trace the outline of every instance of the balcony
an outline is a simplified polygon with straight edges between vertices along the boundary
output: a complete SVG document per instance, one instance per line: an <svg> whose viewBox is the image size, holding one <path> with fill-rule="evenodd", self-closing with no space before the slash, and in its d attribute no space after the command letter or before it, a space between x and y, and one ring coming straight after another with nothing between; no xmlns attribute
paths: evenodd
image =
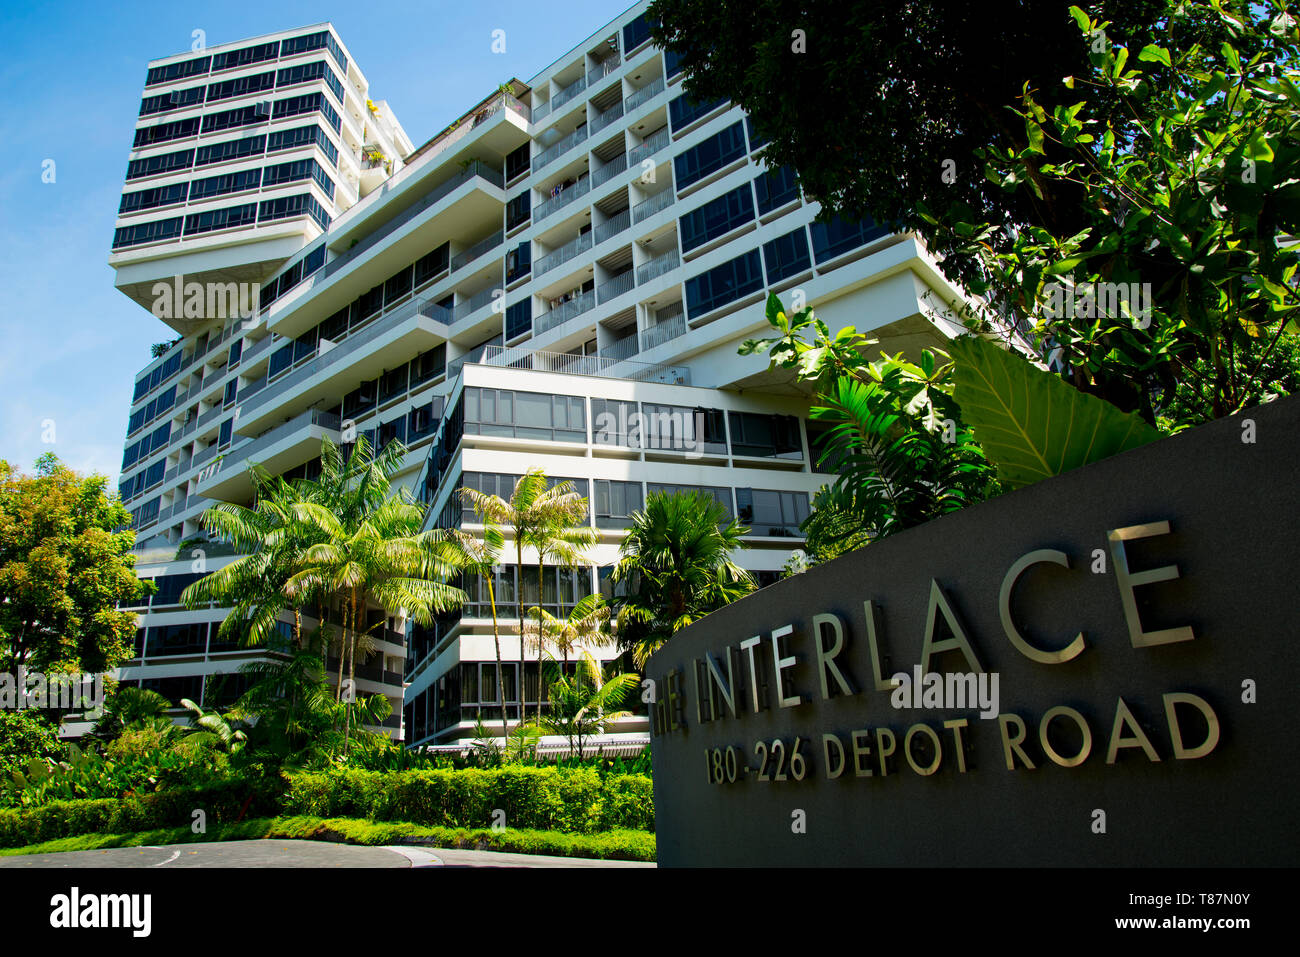
<svg viewBox="0 0 1300 957"><path fill-rule="evenodd" d="M223 456L220 468L200 482L196 494L202 497L223 500L247 498L253 491L249 466L255 462L274 474L292 468L314 457L320 450L321 439L327 436L337 444L340 440L340 417L312 407L262 435L234 447Z"/></svg>
<svg viewBox="0 0 1300 957"><path fill-rule="evenodd" d="M627 97L624 102L626 113L630 114L638 108L648 102L656 96L664 92L666 87L663 77L658 77L648 85L636 91Z"/></svg>
<svg viewBox="0 0 1300 957"><path fill-rule="evenodd" d="M566 206L585 195L589 192L591 185L590 177L582 178L573 186L566 189L542 203L533 211L533 222L537 224L551 214Z"/></svg>
<svg viewBox="0 0 1300 957"><path fill-rule="evenodd" d="M674 317L659 321L656 325L648 328L641 335L641 351L647 351L659 345L684 335L687 330L684 314L679 310Z"/></svg>
<svg viewBox="0 0 1300 957"><path fill-rule="evenodd" d="M463 171L434 189L424 197L361 239L353 246L326 263L322 276L329 277L408 222L475 177L479 177L500 188L504 188L503 174L489 167L480 161L475 160Z"/></svg>
<svg viewBox="0 0 1300 957"><path fill-rule="evenodd" d="M616 53L603 60L587 73L586 82L587 86L593 86L614 72L622 63L621 57Z"/></svg>
<svg viewBox="0 0 1300 957"><path fill-rule="evenodd" d="M573 240L542 257L538 259L534 265L533 274L535 278L557 267L579 255L583 252L592 248L592 234L589 232L578 236Z"/></svg>
<svg viewBox="0 0 1300 957"><path fill-rule="evenodd" d="M552 110L557 109L564 104L573 100L576 96L587 88L587 77L581 77L556 93L551 100Z"/></svg>
<svg viewBox="0 0 1300 957"><path fill-rule="evenodd" d="M561 325L567 321L594 308L596 303L595 289L586 292L552 310L542 314L534 319L534 336L539 335Z"/></svg>
<svg viewBox="0 0 1300 957"><path fill-rule="evenodd" d="M677 250L672 250L664 254L641 264L636 271L638 285L642 285L656 278L677 268L680 264L680 258Z"/></svg>
<svg viewBox="0 0 1300 957"><path fill-rule="evenodd" d="M639 223L671 205L675 202L675 195L671 186L653 195L634 206L632 218L634 223Z"/></svg>
<svg viewBox="0 0 1300 957"><path fill-rule="evenodd" d="M628 166L628 155L624 153L611 160L603 166L591 173L590 177L593 188L601 185L613 177L627 170Z"/></svg>
<svg viewBox="0 0 1300 957"><path fill-rule="evenodd" d="M490 287L472 295L469 299L454 305L450 317L452 323L462 321L493 301L493 294L499 291L497 287Z"/></svg>
<svg viewBox="0 0 1300 957"><path fill-rule="evenodd" d="M552 109L552 104L549 101L536 105L532 109L532 119L534 123L538 122L551 113Z"/></svg>
<svg viewBox="0 0 1300 957"><path fill-rule="evenodd" d="M633 333L599 350L599 357L613 361L622 361L638 353L638 341L634 330Z"/></svg>
<svg viewBox="0 0 1300 957"><path fill-rule="evenodd" d="M533 158L531 168L534 173L538 171L578 144L586 140L589 134L588 128L584 125L562 139Z"/></svg>
<svg viewBox="0 0 1300 957"><path fill-rule="evenodd" d="M601 284L597 288L598 303L603 304L629 291L634 288L634 271L630 270L612 278Z"/></svg>
<svg viewBox="0 0 1300 957"><path fill-rule="evenodd" d="M609 109L594 116L590 122L590 129L593 134L609 125L624 116L624 104L621 100Z"/></svg>
<svg viewBox="0 0 1300 957"><path fill-rule="evenodd" d="M256 357L260 355L269 348L273 337L268 335L248 346L244 351L242 355L243 362L246 364Z"/></svg>
<svg viewBox="0 0 1300 957"><path fill-rule="evenodd" d="M599 244L629 228L631 223L629 210L625 209L594 228L595 242Z"/></svg>
<svg viewBox="0 0 1300 957"><path fill-rule="evenodd" d="M689 369L685 367L643 362L597 355L580 355L542 351L530 352L494 345L485 347L479 364L537 371L683 385L690 385ZM618 366L617 374L610 371Z"/></svg>
<svg viewBox="0 0 1300 957"><path fill-rule="evenodd" d="M638 165L645 159L653 155L668 145L670 137L667 127L663 127L642 142L628 151L628 162L630 166Z"/></svg>
<svg viewBox="0 0 1300 957"><path fill-rule="evenodd" d="M449 311L427 300L411 300L343 338L324 351L319 351L284 374L248 401L240 403L237 426L243 434L267 427L291 393L302 389L293 401L308 403L334 395L338 385L329 377L319 377L330 369L353 384L383 370L385 359L379 354L391 346L417 351L435 345L434 330L429 327L430 323L448 324L451 317ZM390 335L395 338L385 346L367 352L368 348Z"/></svg>
<svg viewBox="0 0 1300 957"><path fill-rule="evenodd" d="M504 243L504 231L499 231L451 258L451 270L455 271L460 269L492 249Z"/></svg>

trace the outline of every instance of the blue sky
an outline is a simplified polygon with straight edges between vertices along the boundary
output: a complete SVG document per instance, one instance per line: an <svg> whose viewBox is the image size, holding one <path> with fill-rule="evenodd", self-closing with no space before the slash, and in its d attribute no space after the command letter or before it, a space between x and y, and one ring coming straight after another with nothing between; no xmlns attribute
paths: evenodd
<svg viewBox="0 0 1300 957"><path fill-rule="evenodd" d="M512 76L528 79L632 4L632 0L565 0L561 4L405 2L330 4L262 0L251 2L18 3L0 0L0 92L7 107L0 115L0 141L10 144L0 174L0 457L28 471L36 456L50 450L79 472L100 471L116 483L135 372L150 361L149 344L174 337L170 329L115 290L106 261L148 60L190 50L194 29L203 29L208 46L326 21L332 22L370 81L373 98L386 100L417 146ZM506 30L506 53L491 53L492 32ZM54 183L41 181L46 159L54 161Z"/></svg>

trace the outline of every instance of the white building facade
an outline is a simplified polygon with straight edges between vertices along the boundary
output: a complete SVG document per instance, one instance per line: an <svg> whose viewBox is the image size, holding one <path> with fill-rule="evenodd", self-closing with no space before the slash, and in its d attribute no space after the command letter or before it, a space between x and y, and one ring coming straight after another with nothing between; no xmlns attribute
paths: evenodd
<svg viewBox="0 0 1300 957"><path fill-rule="evenodd" d="M185 233L113 252L121 286L131 295L178 263L211 275L259 274L260 308L251 321L208 316L173 325L184 339L138 378L121 486L136 519L143 574L175 580L142 611L142 656L122 671L127 680L173 679L167 689L234 665L247 650L216 650L185 630L201 613L176 609L173 593L194 577L195 549L210 568L224 559L200 544L202 510L216 500L250 503L249 462L289 476L313 474L323 435L341 443L362 432L379 444L398 438L410 449L399 482L429 508L429 526L476 528L455 490L466 485L509 497L514 479L533 466L573 483L591 504L588 518L600 537L585 568L546 568L543 605L560 616L588 591L605 590L630 516L654 490L706 489L751 531L737 558L764 583L775 579L800 539L799 525L820 485L806 393L759 358L738 355L742 340L767 333L763 304L767 291L804 298L834 329L852 323L892 352L940 344L961 329L944 311L958 297L917 240L867 224L820 222L788 172L763 167L751 123L730 103L694 104L684 95L674 58L652 45L642 2L587 37L533 78L492 92L451 126L395 163L393 175L333 213L328 223L301 217L294 251L280 256L288 241L259 221L226 234L248 233L244 247L187 252ZM357 691L386 693L400 710L402 738L411 746L449 744L472 737L476 721L500 722L491 621L477 583L466 606L425 629L389 616ZM541 685L535 648L518 674L520 581L509 547L496 584L507 717L534 712ZM645 739L644 706L620 725L616 739ZM524 609L536 601L535 556L524 553ZM604 661L618 654L604 645L591 650ZM202 616L215 634L220 608Z"/></svg>

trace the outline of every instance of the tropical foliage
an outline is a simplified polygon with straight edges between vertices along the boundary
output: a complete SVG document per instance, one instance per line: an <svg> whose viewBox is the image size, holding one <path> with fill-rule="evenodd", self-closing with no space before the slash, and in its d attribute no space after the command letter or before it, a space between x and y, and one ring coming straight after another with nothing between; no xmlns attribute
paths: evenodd
<svg viewBox="0 0 1300 957"><path fill-rule="evenodd" d="M637 674L623 673L610 676L590 653L585 653L576 660L576 667L572 673L556 670L553 665L548 669L548 680L550 711L541 721L541 728L550 733L565 736L573 753L581 755L587 739L605 732L612 722L630 714L622 708L627 699L639 686L640 678Z"/></svg>
<svg viewBox="0 0 1300 957"><path fill-rule="evenodd" d="M97 474L86 478L68 469L50 452L37 459L34 474L26 475L0 459L0 670L14 672L20 665L32 671L96 674L109 671L130 658L136 630L135 614L118 608L153 590L135 575L130 514L116 497L107 492L107 479Z"/></svg>
<svg viewBox="0 0 1300 957"><path fill-rule="evenodd" d="M698 619L755 589L751 576L734 561L733 552L747 546L741 536L747 533L708 492L650 493L643 510L636 511L611 577L622 589L616 600L616 629L621 649L630 650L637 666L643 668L650 655L676 633Z"/></svg>

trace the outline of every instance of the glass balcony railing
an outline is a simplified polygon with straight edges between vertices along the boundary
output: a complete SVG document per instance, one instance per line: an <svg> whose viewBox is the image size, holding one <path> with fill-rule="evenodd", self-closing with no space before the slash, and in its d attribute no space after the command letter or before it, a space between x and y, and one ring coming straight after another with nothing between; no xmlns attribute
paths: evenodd
<svg viewBox="0 0 1300 957"><path fill-rule="evenodd" d="M457 322L465 319L493 301L494 294L499 290L495 287L489 287L473 295L468 299L454 305L451 311L451 322Z"/></svg>
<svg viewBox="0 0 1300 957"><path fill-rule="evenodd" d="M647 351L659 345L684 335L687 330L684 314L679 311L676 316L665 320L661 320L641 333L641 351Z"/></svg>
<svg viewBox="0 0 1300 957"><path fill-rule="evenodd" d="M586 82L588 86L592 86L611 74L621 65L621 57L616 53L603 60L587 73Z"/></svg>
<svg viewBox="0 0 1300 957"><path fill-rule="evenodd" d="M599 244L627 229L631 225L630 210L624 209L594 228L595 242Z"/></svg>
<svg viewBox="0 0 1300 957"><path fill-rule="evenodd" d="M590 177L585 177L572 186L565 189L561 192L542 203L533 211L533 222L538 223L550 215L585 195L589 192L591 185Z"/></svg>
<svg viewBox="0 0 1300 957"><path fill-rule="evenodd" d="M659 276L676 269L680 264L680 258L676 250L672 250L667 253L650 260L637 267L637 281L639 285L650 281Z"/></svg>
<svg viewBox="0 0 1300 957"><path fill-rule="evenodd" d="M609 109L593 117L589 124L592 133L599 131L624 116L624 104L621 100Z"/></svg>
<svg viewBox="0 0 1300 957"><path fill-rule="evenodd" d="M432 190L424 197L358 241L355 245L326 263L323 275L327 277L332 275L405 224L475 177L481 178L500 188L504 187L503 174L476 159L463 171Z"/></svg>
<svg viewBox="0 0 1300 957"><path fill-rule="evenodd" d="M631 269L602 283L597 288L597 298L599 303L603 304L633 289L635 285L634 273Z"/></svg>
<svg viewBox="0 0 1300 957"><path fill-rule="evenodd" d="M579 236L536 261L533 272L535 278L557 267L579 255L592 247L592 233L579 234Z"/></svg>
<svg viewBox="0 0 1300 957"><path fill-rule="evenodd" d="M556 93L552 98L551 103L553 109L557 109L564 104L573 100L576 96L587 88L587 79L584 75Z"/></svg>
<svg viewBox="0 0 1300 957"><path fill-rule="evenodd" d="M669 206L675 202L675 195L673 190L671 186L651 196L634 206L632 218L634 223L639 223Z"/></svg>
<svg viewBox="0 0 1300 957"><path fill-rule="evenodd" d="M504 231L499 231L452 257L451 262L451 271L458 270L504 242Z"/></svg>
<svg viewBox="0 0 1300 957"><path fill-rule="evenodd" d="M628 151L628 166L638 166L643 160L653 155L668 145L670 137L667 127L661 127L660 130L654 132L642 142Z"/></svg>
<svg viewBox="0 0 1300 957"><path fill-rule="evenodd" d="M663 92L666 87L663 77L658 77L648 85L636 91L627 97L624 102L626 113L630 114L635 110Z"/></svg>
<svg viewBox="0 0 1300 957"><path fill-rule="evenodd" d="M559 326L565 322L594 308L596 303L595 289L586 292L567 302L539 316L534 319L534 335L539 335Z"/></svg>
<svg viewBox="0 0 1300 957"><path fill-rule="evenodd" d="M624 153L612 159L603 166L591 173L590 177L593 188L601 185L613 177L627 170L628 166L628 155Z"/></svg>
<svg viewBox="0 0 1300 957"><path fill-rule="evenodd" d="M578 144L586 140L589 134L588 126L584 125L543 151L533 158L531 168L534 173L538 171Z"/></svg>
<svg viewBox="0 0 1300 957"><path fill-rule="evenodd" d="M227 475L245 469L249 464L259 461L258 457L269 448L302 430L314 425L336 432L341 428L340 417L319 409L308 409L259 437L245 442L231 449L223 458L222 465L216 475Z"/></svg>

